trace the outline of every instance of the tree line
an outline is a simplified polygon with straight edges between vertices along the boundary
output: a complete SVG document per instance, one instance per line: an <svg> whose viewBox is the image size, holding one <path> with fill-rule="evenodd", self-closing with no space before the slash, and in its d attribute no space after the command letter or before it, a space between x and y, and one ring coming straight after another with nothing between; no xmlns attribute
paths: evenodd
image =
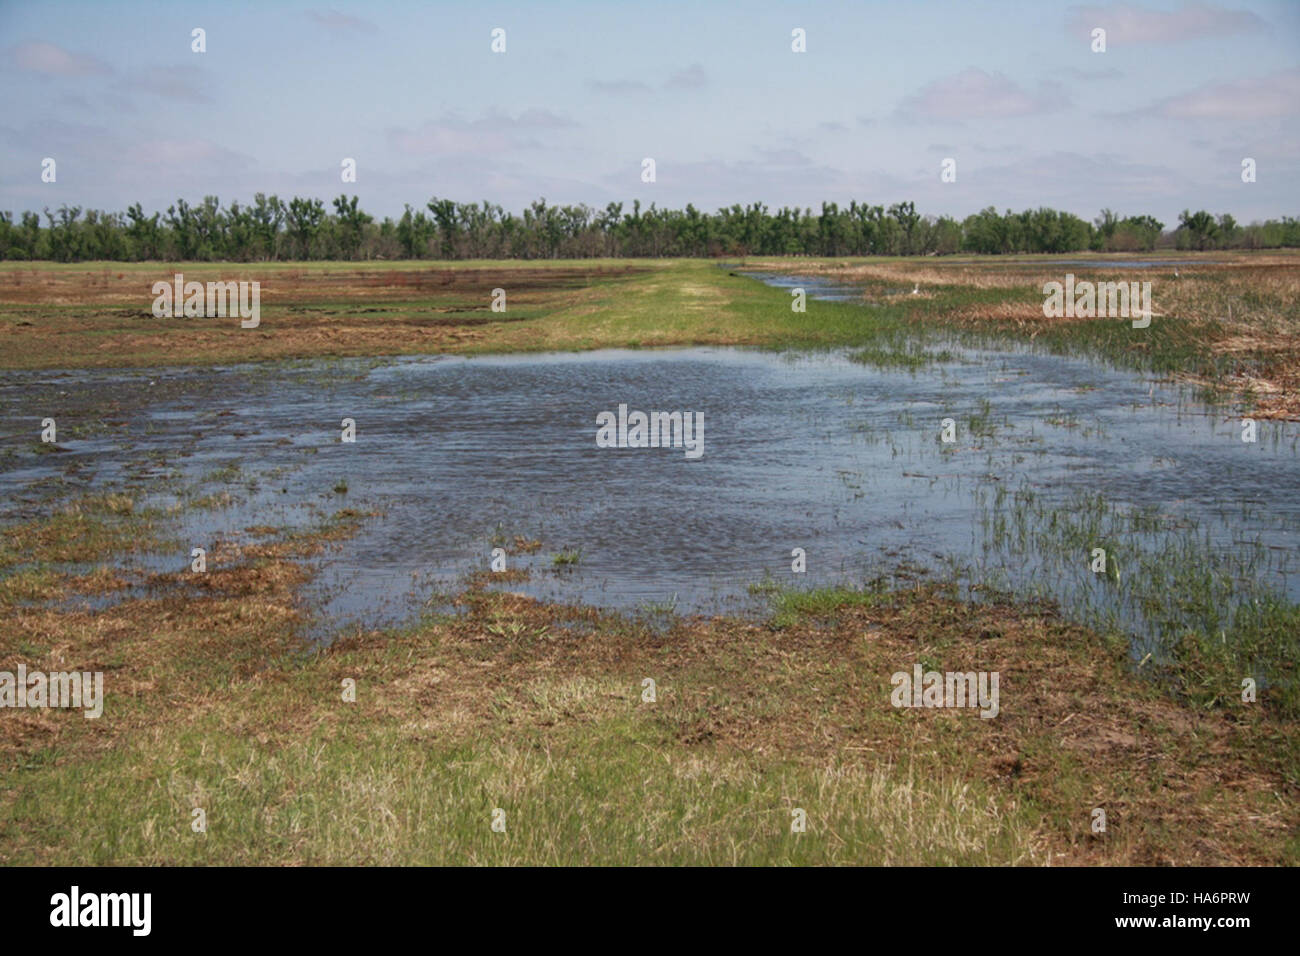
<svg viewBox="0 0 1300 956"><path fill-rule="evenodd" d="M418 210L407 204L401 217L378 220L358 208L358 198L341 195L327 208L323 200L294 197L287 201L258 192L250 205L235 201L224 207L214 195L193 206L182 199L163 212L146 215L137 202L123 214L64 205L39 214L0 212L0 260L225 261L496 258L687 257L766 255L858 256L975 253L987 254L1151 251L1157 248L1196 250L1300 247L1300 221L1293 217L1241 226L1231 215L1184 211L1172 230L1149 215L1123 217L1106 208L1093 222L1050 208L999 212L991 206L962 220L920 215L911 202L882 205L821 203L821 210L736 204L709 214L689 204L682 210L609 203L603 210L585 205L549 205L541 198L517 215L491 203L461 203L435 197Z"/></svg>

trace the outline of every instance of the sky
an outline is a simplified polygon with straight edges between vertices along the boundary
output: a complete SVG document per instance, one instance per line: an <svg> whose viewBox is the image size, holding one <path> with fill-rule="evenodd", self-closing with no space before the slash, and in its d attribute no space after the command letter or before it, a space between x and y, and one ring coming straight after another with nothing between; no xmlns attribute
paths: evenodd
<svg viewBox="0 0 1300 956"><path fill-rule="evenodd" d="M612 201L707 209L753 202L819 208L822 202L916 203L919 212L963 217L982 208L1055 207L1093 220L1101 209L1155 216L1171 227L1184 207L1230 213L1244 223L1300 212L1300 2L1078 4L1059 2L711 2L704 0L497 3L485 2L80 2L0 0L0 211L73 205L121 212L137 201L149 212L209 195L246 202L258 192L330 198L346 192L376 216L400 216L405 202L420 209L432 197L495 202L517 212L536 199L601 207ZM356 183L341 181L343 159L356 160ZM1255 159L1255 182L1241 181L1244 158ZM943 160L955 159L955 182L941 181ZM807 52L792 51L794 29L805 31ZM45 158L55 159L55 182L41 181ZM194 28L205 30L206 52L192 50ZM655 182L641 181L646 157L655 160ZM496 28L505 30L505 53L491 50ZM1096 28L1105 29L1106 51L1093 52Z"/></svg>

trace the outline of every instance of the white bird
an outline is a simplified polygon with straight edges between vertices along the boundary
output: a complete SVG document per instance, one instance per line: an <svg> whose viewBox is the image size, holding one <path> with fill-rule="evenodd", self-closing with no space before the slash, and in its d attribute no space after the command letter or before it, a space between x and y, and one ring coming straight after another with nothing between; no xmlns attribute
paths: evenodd
<svg viewBox="0 0 1300 956"><path fill-rule="evenodd" d="M1174 272L1174 276L1176 279L1179 278L1179 273L1177 267L1175 266Z"/></svg>
<svg viewBox="0 0 1300 956"><path fill-rule="evenodd" d="M915 295L919 294L919 282L914 283L914 287L911 294Z"/></svg>

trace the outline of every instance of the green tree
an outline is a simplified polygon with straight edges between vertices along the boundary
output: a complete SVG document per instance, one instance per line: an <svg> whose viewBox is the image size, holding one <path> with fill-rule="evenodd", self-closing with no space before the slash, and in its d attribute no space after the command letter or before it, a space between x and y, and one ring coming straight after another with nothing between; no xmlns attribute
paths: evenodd
<svg viewBox="0 0 1300 956"><path fill-rule="evenodd" d="M321 200L294 198L289 201L286 216L287 231L292 241L294 253L300 258L305 260L311 258L311 251L315 242L325 215L324 205Z"/></svg>
<svg viewBox="0 0 1300 956"><path fill-rule="evenodd" d="M1213 216L1209 212L1202 210L1193 214L1185 209L1179 216L1180 229L1187 238L1191 248L1202 251L1213 246L1217 236L1218 228Z"/></svg>

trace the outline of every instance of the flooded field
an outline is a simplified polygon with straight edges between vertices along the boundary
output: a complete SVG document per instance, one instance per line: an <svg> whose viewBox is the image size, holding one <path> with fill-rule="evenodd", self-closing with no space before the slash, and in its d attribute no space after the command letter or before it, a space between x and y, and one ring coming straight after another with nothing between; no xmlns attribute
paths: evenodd
<svg viewBox="0 0 1300 956"><path fill-rule="evenodd" d="M0 384L0 655L34 670L104 674L103 720L57 711L0 721L0 858L20 862L308 862L593 859L638 863L652 845L668 860L1266 863L1294 860L1300 610L1295 542L1300 525L1300 427L1295 410L1293 263L1244 260L1159 277L1153 326L1043 322L1039 289L1064 263L1009 270L911 260L861 264L807 260L641 263L633 273L514 264L206 268L198 277L260 279L268 296L261 326L143 316L156 264L15 270L0 322L9 362ZM896 710L892 677L915 669L1001 674L998 717ZM626 447L598 429L621 412L672 413L703 427L674 447ZM786 839L791 793L845 842ZM192 808L213 808L214 839L192 840ZM497 805L512 815L509 844L483 822ZM509 312L492 313L483 292L509 285ZM1092 830L1094 807L1111 811L1114 840ZM808 291L807 312L791 311L793 286ZM699 831L682 850L679 820Z"/></svg>
<svg viewBox="0 0 1300 956"><path fill-rule="evenodd" d="M464 358L353 359L225 368L12 373L0 389L6 431L0 477L4 523L37 516L59 500L82 492L134 494L142 508L172 509L168 530L175 550L118 556L133 581L188 568L191 549L310 526L345 508L367 515L357 534L325 555L304 597L313 613L312 635L326 640L346 627L399 624L443 606L470 573L488 571L494 547L506 552L505 589L563 603L581 602L644 613L758 611L776 587L869 586L929 578L953 580L968 597L995 589L1059 600L1080 620L1126 628L1139 649L1162 630L1186 625L1231 627L1234 607L1274 595L1300 599L1294 547L1300 523L1300 425L1259 421L1256 442L1243 442L1241 420L1133 375L1026 349L978 350L932 346L924 368L880 368L855 360L851 351L783 353L717 348ZM703 413L703 455L692 461L681 448L598 448L596 416L622 404L633 410ZM40 447L38 426L48 416L59 424L58 452ZM356 441L341 442L343 419L355 419ZM792 571L794 548L806 552L806 573ZM1106 548L1105 572L1094 571L1094 548Z"/></svg>

